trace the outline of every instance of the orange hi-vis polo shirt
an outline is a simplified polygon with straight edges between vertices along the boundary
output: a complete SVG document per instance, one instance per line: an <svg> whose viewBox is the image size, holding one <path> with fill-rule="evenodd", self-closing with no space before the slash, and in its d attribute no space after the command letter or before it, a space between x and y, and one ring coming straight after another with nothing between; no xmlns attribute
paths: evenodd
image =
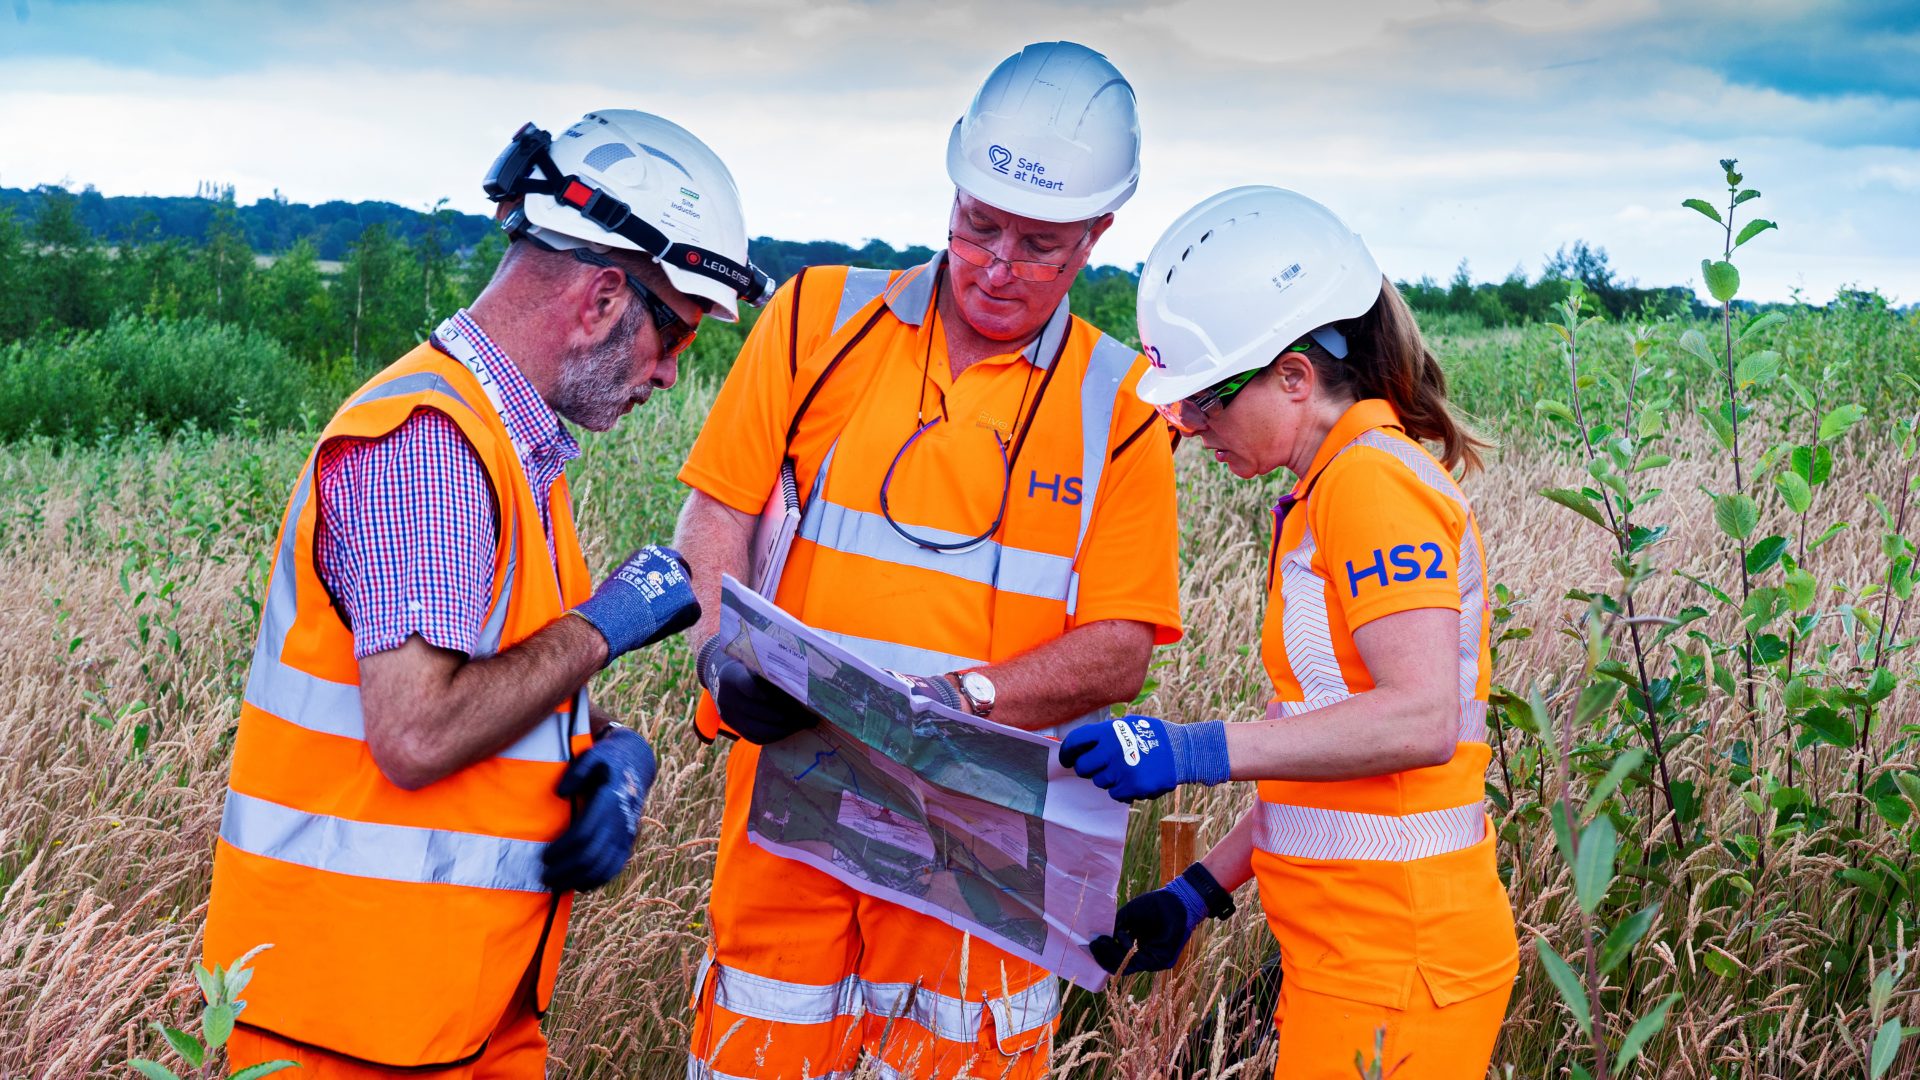
<svg viewBox="0 0 1920 1080"><path fill-rule="evenodd" d="M1288 979L1306 990L1405 1009L1418 977L1442 1006L1508 985L1518 964L1512 911L1495 866L1494 839L1482 804L1487 765L1486 706L1490 675L1484 554L1475 518L1457 483L1423 447L1405 435L1390 403L1369 398L1355 403L1338 420L1278 515L1261 654L1276 691L1269 716L1302 716L1375 687L1351 634L1372 620L1403 611L1437 608L1459 611L1458 657L1459 733L1455 756L1444 765L1339 782L1261 781L1253 864L1269 923L1280 943Z"/></svg>
<svg viewBox="0 0 1920 1080"><path fill-rule="evenodd" d="M1137 353L1070 314L1065 299L1035 341L952 375L935 296L945 254L905 272L813 267L783 287L752 330L682 471L681 480L743 513L760 513L786 456L792 456L806 511L775 598L782 608L873 662L907 673L933 674L1009 659L1089 622L1119 619L1151 624L1161 645L1178 639L1177 528L1171 448L1155 413L1132 393L1146 362ZM979 536L1002 514L1001 526L981 544L957 551L933 551L899 534L950 545Z"/></svg>

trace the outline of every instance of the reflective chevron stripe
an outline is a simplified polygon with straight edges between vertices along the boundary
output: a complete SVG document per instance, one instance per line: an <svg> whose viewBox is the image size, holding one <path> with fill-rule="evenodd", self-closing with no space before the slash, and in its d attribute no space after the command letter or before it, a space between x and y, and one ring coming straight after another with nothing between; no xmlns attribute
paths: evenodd
<svg viewBox="0 0 1920 1080"><path fill-rule="evenodd" d="M1481 803L1399 816L1373 814L1261 802L1254 841L1256 847L1270 854L1300 859L1408 862L1469 848L1485 837L1488 823Z"/></svg>
<svg viewBox="0 0 1920 1080"><path fill-rule="evenodd" d="M1282 634L1287 660L1307 700L1326 701L1342 699L1351 694L1334 651L1329 620L1325 581L1313 571L1311 566L1317 547L1309 524L1297 546L1283 556L1280 571L1283 606Z"/></svg>
<svg viewBox="0 0 1920 1080"><path fill-rule="evenodd" d="M450 885L543 893L541 853L546 843L454 831L373 823L310 813L230 790L224 808L220 837L241 851L314 869L353 876L419 884Z"/></svg>

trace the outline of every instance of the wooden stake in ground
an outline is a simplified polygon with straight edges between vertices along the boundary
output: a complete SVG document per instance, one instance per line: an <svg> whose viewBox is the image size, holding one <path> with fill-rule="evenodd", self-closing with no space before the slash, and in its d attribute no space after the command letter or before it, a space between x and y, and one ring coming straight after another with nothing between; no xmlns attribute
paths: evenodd
<svg viewBox="0 0 1920 1080"><path fill-rule="evenodd" d="M1198 814L1167 814L1159 820L1160 883L1164 884L1185 870L1195 859L1200 826L1203 819ZM1178 982L1190 957L1204 951L1204 927L1198 928L1174 967L1160 977L1167 982Z"/></svg>

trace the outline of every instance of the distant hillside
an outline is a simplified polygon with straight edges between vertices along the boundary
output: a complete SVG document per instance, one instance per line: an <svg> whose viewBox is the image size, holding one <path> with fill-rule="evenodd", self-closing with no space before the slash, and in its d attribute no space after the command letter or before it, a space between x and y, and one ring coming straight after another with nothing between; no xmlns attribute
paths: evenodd
<svg viewBox="0 0 1920 1080"><path fill-rule="evenodd" d="M443 210L437 214L380 201L353 202L333 201L314 205L265 198L235 209L249 247L260 256L284 253L303 237L312 243L320 260L333 263L346 259L353 243L369 225L379 224L409 244L418 244L426 234L430 216L437 216L442 238L451 235L453 248L464 250L474 247L493 225L489 217ZM28 190L0 187L0 213L9 212L18 223L34 220L47 198L73 198L76 215L83 226L108 243L178 239L198 244L205 239L210 219L223 198L231 198L231 189L211 188L199 196L104 196L89 186L77 192L45 187ZM899 249L874 239L857 248L837 241L791 241L759 236L750 242L752 260L777 280L784 280L806 265L843 264L902 269L926 261L934 253L923 245ZM1097 278L1124 272L1115 267L1098 267L1091 275Z"/></svg>

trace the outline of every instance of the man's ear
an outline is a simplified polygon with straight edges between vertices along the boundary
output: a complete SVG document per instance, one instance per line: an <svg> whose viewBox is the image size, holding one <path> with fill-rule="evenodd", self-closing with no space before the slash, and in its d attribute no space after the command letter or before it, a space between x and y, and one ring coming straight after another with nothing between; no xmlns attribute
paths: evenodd
<svg viewBox="0 0 1920 1080"><path fill-rule="evenodd" d="M587 275L581 289L578 304L578 323L591 339L597 340L605 335L607 328L618 322L624 313L626 304L633 299L622 272L612 267L593 267L591 274Z"/></svg>
<svg viewBox="0 0 1920 1080"><path fill-rule="evenodd" d="M1109 212L1094 221L1088 230L1087 247L1089 252L1114 222L1114 214Z"/></svg>

